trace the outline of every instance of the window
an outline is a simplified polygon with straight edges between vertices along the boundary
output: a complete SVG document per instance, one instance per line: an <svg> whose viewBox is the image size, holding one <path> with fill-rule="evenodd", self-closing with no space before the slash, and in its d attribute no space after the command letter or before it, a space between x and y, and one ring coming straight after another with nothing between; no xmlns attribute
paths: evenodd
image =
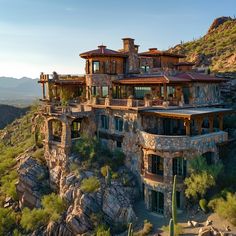
<svg viewBox="0 0 236 236"><path fill-rule="evenodd" d="M91 89L92 91L91 92L93 96L95 96L99 94L99 87L94 86L93 85Z"/></svg>
<svg viewBox="0 0 236 236"><path fill-rule="evenodd" d="M175 87L169 86L167 88L167 92L168 96L175 97Z"/></svg>
<svg viewBox="0 0 236 236"><path fill-rule="evenodd" d="M151 87L134 87L134 90L135 98L144 98L145 94L147 94L151 92Z"/></svg>
<svg viewBox="0 0 236 236"><path fill-rule="evenodd" d="M79 138L80 136L81 120L82 119L77 119L73 121L71 127L71 136L72 140L74 138Z"/></svg>
<svg viewBox="0 0 236 236"><path fill-rule="evenodd" d="M186 160L185 160L182 158L174 158L173 161L173 175L177 175L181 176L186 177Z"/></svg>
<svg viewBox="0 0 236 236"><path fill-rule="evenodd" d="M142 71L144 72L148 72L150 70L150 66L146 65L145 66L141 66Z"/></svg>
<svg viewBox="0 0 236 236"><path fill-rule="evenodd" d="M117 148L121 148L122 146L122 142L118 141L116 142Z"/></svg>
<svg viewBox="0 0 236 236"><path fill-rule="evenodd" d="M105 129L109 129L109 117L105 115L101 115L101 128Z"/></svg>
<svg viewBox="0 0 236 236"><path fill-rule="evenodd" d="M93 73L98 73L100 70L100 62L98 61L93 61L92 63L92 67Z"/></svg>
<svg viewBox="0 0 236 236"><path fill-rule="evenodd" d="M177 209L181 209L181 192L180 191L176 191L176 203Z"/></svg>
<svg viewBox="0 0 236 236"><path fill-rule="evenodd" d="M118 131L122 132L123 130L123 119L120 117L115 117L114 121L115 119L115 130Z"/></svg>
<svg viewBox="0 0 236 236"><path fill-rule="evenodd" d="M108 94L108 86L102 86L102 97L106 97Z"/></svg>
<svg viewBox="0 0 236 236"><path fill-rule="evenodd" d="M198 85L196 88L196 97L198 98L200 95L200 87Z"/></svg>
<svg viewBox="0 0 236 236"><path fill-rule="evenodd" d="M150 198L151 206L151 210L160 214L163 214L164 212L164 194L162 192L151 190L151 200Z"/></svg>
<svg viewBox="0 0 236 236"><path fill-rule="evenodd" d="M149 159L150 157L151 159L151 164L150 162L151 166L149 168L151 173L159 175L163 175L164 171L163 162L163 158L160 157L155 155L150 155Z"/></svg>
<svg viewBox="0 0 236 236"><path fill-rule="evenodd" d="M111 64L111 74L116 74L116 61L112 61Z"/></svg>

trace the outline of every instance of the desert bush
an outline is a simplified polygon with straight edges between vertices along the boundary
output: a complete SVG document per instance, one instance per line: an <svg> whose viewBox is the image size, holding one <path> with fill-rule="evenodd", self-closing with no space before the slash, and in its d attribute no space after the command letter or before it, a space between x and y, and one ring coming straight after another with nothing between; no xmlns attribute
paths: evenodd
<svg viewBox="0 0 236 236"><path fill-rule="evenodd" d="M117 172L113 172L112 175L112 179L116 179L119 178L119 174Z"/></svg>
<svg viewBox="0 0 236 236"><path fill-rule="evenodd" d="M200 207L203 212L207 213L208 211L208 209L207 204L208 204L206 199L200 199L199 204Z"/></svg>
<svg viewBox="0 0 236 236"><path fill-rule="evenodd" d="M223 168L223 164L220 162L215 164L209 165L207 163L205 158L201 156L195 158L189 162L189 169L190 173L191 173L189 177L185 179L185 186L186 184L185 194L187 198L192 198L196 200L200 197L202 197L206 194L207 190L214 186L216 182L217 176L219 175Z"/></svg>
<svg viewBox="0 0 236 236"><path fill-rule="evenodd" d="M10 231L13 230L13 229L16 224L16 214L10 209L0 208L0 235L5 235L9 234Z"/></svg>
<svg viewBox="0 0 236 236"><path fill-rule="evenodd" d="M14 198L12 199L17 200L17 196L16 189L15 185L18 179L18 175L16 170L13 170L9 172L9 174L3 176L0 181L1 185L0 189L2 193L3 193L8 196Z"/></svg>
<svg viewBox="0 0 236 236"><path fill-rule="evenodd" d="M221 217L224 218L234 225L236 226L236 193L233 194L233 193L228 192L225 200L223 197L214 199L209 202L208 206Z"/></svg>
<svg viewBox="0 0 236 236"><path fill-rule="evenodd" d="M202 172L204 173L196 174L193 173L189 176L191 177L186 178L184 182L186 186L185 193L186 197L196 199L200 197L203 197L208 189L213 186L215 185L215 181L213 177L206 172Z"/></svg>
<svg viewBox="0 0 236 236"><path fill-rule="evenodd" d="M96 192L100 187L100 183L97 177L88 177L90 178L83 179L81 185L81 190L84 192L90 193L92 192Z"/></svg>
<svg viewBox="0 0 236 236"><path fill-rule="evenodd" d="M111 235L110 231L109 227L108 229L105 225L99 225L96 230L96 231L95 235L98 236L110 236Z"/></svg>
<svg viewBox="0 0 236 236"><path fill-rule="evenodd" d="M109 169L111 168L107 165L103 165L105 166L101 167L101 173L103 177L106 177L107 175L107 167Z"/></svg>
<svg viewBox="0 0 236 236"><path fill-rule="evenodd" d="M150 235L151 232L153 228L153 225L149 222L146 220L144 220L144 222L143 229L142 229L139 231L134 233L134 236L146 236Z"/></svg>
<svg viewBox="0 0 236 236"><path fill-rule="evenodd" d="M54 193L53 193L49 195L45 195L42 199L42 208L30 210L31 209L25 208L23 209L20 223L22 227L23 228L27 231L32 231L38 228L38 227L47 225L50 221L55 222L59 219L64 210L66 209L66 205L64 201L59 196Z"/></svg>

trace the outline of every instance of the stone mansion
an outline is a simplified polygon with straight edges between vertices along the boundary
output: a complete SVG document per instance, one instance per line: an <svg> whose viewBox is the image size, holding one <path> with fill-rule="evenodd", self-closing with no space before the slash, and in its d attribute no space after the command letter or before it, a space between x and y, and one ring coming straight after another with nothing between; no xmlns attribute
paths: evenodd
<svg viewBox="0 0 236 236"><path fill-rule="evenodd" d="M125 154L125 165L138 177L140 188L147 209L162 215L169 215L171 208L171 196L173 176L177 174L177 206L179 210L184 209L185 204L184 197L184 188L183 181L187 174L188 160L200 155L210 164L218 160L219 156L218 145L228 140L228 134L223 129L223 116L232 111L223 107L221 102L219 86L224 80L208 74L198 73L193 68L194 64L184 61L185 56L173 54L153 48L143 52L139 52L139 46L134 43L134 39L123 38L123 48L119 50L112 50L103 45L99 45L97 49L79 54L85 61L85 75L60 75L55 72L51 75L41 73L39 82L42 87L43 94L40 111L45 119L45 154L48 164L52 183L59 186L63 180L63 173L67 167L73 141L79 138L83 134L99 137L102 143L111 149L120 148ZM60 125L61 129L59 133L54 130L54 122Z"/></svg>

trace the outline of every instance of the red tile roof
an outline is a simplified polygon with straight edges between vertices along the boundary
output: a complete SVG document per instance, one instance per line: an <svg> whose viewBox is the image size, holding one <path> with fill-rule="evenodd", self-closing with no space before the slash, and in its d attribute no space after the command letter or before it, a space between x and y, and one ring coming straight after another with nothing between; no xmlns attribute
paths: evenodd
<svg viewBox="0 0 236 236"><path fill-rule="evenodd" d="M123 53L109 49L105 48L107 47L103 45L98 46L98 49L97 49L86 52L80 54L80 55L82 58L86 58L96 56L104 56L121 57L126 57L127 55Z"/></svg>
<svg viewBox="0 0 236 236"><path fill-rule="evenodd" d="M139 52L139 56L144 56L148 57L155 56L168 56L173 57L184 58L185 56L183 55L170 53L165 51L161 51L156 48L150 48L149 51L144 52L140 53Z"/></svg>
<svg viewBox="0 0 236 236"><path fill-rule="evenodd" d="M162 75L149 75L145 76L139 75L130 77L126 77L126 78L113 81L114 83L128 85L148 85L164 83L175 83L173 84L179 83L198 82L221 82L225 81L225 79L209 76L211 75L207 75L196 73L178 73L180 74L170 75L166 75L168 74Z"/></svg>

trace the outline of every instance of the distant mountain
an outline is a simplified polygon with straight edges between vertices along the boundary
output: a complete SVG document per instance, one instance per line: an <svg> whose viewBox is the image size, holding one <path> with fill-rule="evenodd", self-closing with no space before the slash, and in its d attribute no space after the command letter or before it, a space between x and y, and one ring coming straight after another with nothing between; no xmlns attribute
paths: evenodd
<svg viewBox="0 0 236 236"><path fill-rule="evenodd" d="M196 66L210 66L211 70L219 72L236 72L236 19L232 19L231 17L220 17L215 19L209 28L207 34L199 39L184 43L179 44L172 48L168 50L170 52L183 54L187 56L186 60L196 63Z"/></svg>
<svg viewBox="0 0 236 236"><path fill-rule="evenodd" d="M41 96L41 91L40 86L37 82L37 79L32 79L25 77L18 79L10 77L0 77L0 103L9 104L16 104L21 103L29 105L28 104L32 103L33 100L35 100Z"/></svg>
<svg viewBox="0 0 236 236"><path fill-rule="evenodd" d="M12 122L17 118L21 117L21 116L25 115L25 113L30 109L28 108L18 108L13 106L5 105L1 105L0 103L0 129L3 129L6 125L11 123Z"/></svg>

